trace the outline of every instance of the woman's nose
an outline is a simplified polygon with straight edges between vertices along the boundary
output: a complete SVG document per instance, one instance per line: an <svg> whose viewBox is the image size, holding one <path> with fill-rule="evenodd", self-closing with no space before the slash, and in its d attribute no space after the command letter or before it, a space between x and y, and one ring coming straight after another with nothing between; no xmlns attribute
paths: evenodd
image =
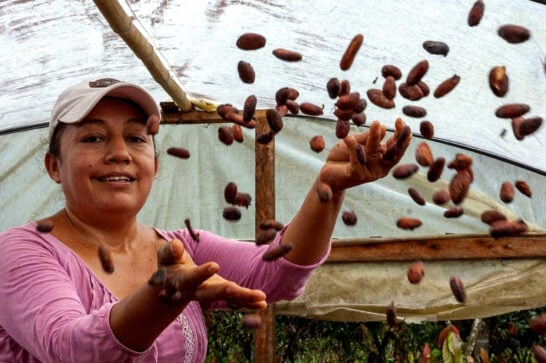
<svg viewBox="0 0 546 363"><path fill-rule="evenodd" d="M124 139L118 138L114 138L109 141L108 146L106 157L107 162L114 163L129 163L132 159L130 154L126 143Z"/></svg>

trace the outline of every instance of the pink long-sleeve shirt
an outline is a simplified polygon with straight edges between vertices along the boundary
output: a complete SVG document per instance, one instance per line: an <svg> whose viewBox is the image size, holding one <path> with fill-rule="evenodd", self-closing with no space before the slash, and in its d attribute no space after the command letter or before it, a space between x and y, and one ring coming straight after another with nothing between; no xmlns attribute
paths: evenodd
<svg viewBox="0 0 546 363"><path fill-rule="evenodd" d="M23 226L6 230L0 234L0 362L203 362L207 351L207 333L201 307L198 302L191 302L179 317L166 328L151 347L143 352L134 351L124 346L116 339L109 325L109 312L117 300L74 252L50 234L37 232L35 221ZM316 264L305 266L296 265L283 258L270 262L264 262L261 257L264 252L279 244L281 232L270 245L258 246L252 243L227 239L199 229L199 243L194 242L187 229L173 231L155 230L166 240L177 238L183 241L186 250L197 264L215 260L220 266L220 275L243 286L263 290L267 295L267 302L293 299L302 293L306 282L315 268L325 261L328 252Z"/></svg>

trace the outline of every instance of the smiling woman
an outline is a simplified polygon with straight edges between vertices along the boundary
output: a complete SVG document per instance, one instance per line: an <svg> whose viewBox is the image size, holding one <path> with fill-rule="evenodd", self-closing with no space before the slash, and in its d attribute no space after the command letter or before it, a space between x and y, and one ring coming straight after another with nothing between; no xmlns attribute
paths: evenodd
<svg viewBox="0 0 546 363"><path fill-rule="evenodd" d="M60 95L53 109L49 129L50 146L45 156L45 167L50 178L60 185L65 198L65 206L54 215L0 232L0 361L21 362L87 362L126 361L169 362L174 361L199 362L205 359L207 343L203 309L237 307L253 310L264 309L268 303L293 299L302 293L307 281L315 269L325 261L331 248L331 238L346 189L383 178L401 160L411 140L411 134L403 121L397 122L396 131L384 144L385 127L378 122L373 123L368 132L348 136L336 144L298 211L290 222L274 233L269 243L261 245L225 238L207 231L183 229L163 230L140 223L137 217L146 202L158 171L154 139L159 129L160 111L152 97L138 85L110 79L100 79L71 86ZM318 198L318 185L328 191L328 198ZM357 151L365 154L366 164L357 161Z"/></svg>

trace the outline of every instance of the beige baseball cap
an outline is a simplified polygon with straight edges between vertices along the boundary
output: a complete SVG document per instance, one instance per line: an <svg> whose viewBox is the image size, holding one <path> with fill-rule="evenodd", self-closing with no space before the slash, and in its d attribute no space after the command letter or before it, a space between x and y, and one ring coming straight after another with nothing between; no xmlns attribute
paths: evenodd
<svg viewBox="0 0 546 363"><path fill-rule="evenodd" d="M131 100L138 104L147 115L156 115L160 120L160 110L157 103L147 91L138 85L121 81L111 78L104 78L90 81L85 81L68 88L60 94L53 108L49 125L49 137L51 137L56 126L61 122L70 124L81 122L100 100L106 96L117 97Z"/></svg>

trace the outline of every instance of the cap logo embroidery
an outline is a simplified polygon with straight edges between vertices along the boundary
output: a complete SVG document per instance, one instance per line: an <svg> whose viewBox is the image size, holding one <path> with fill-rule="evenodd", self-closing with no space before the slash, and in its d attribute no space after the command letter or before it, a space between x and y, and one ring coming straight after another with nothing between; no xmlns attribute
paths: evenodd
<svg viewBox="0 0 546 363"><path fill-rule="evenodd" d="M121 81L116 79L110 78L104 78L93 81L89 81L89 87L92 88L104 88L109 87L117 83L120 83Z"/></svg>

